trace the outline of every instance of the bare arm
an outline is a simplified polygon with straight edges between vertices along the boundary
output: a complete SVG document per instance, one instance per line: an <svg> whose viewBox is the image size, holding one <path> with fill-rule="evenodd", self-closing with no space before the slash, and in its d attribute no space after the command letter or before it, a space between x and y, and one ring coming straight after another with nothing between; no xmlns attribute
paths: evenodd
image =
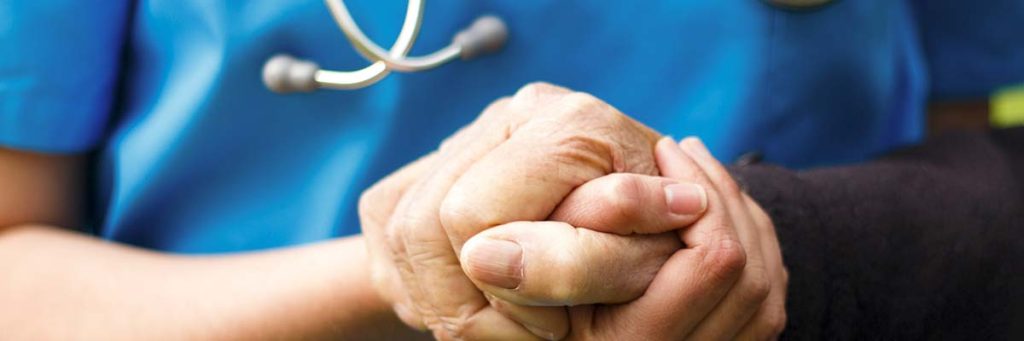
<svg viewBox="0 0 1024 341"><path fill-rule="evenodd" d="M0 329L6 339L203 339L388 338L408 339L416 334L402 326L371 288L364 244L361 236L275 251L233 255L196 257L163 254L111 243L56 227L71 227L76 223L82 159L77 157L49 156L0 149L0 288Z"/></svg>

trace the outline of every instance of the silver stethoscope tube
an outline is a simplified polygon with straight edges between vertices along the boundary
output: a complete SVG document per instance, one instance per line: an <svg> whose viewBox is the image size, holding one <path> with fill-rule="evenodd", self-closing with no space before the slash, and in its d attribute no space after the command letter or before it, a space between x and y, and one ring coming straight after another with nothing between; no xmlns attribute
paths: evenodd
<svg viewBox="0 0 1024 341"><path fill-rule="evenodd" d="M398 37L390 50L386 51L371 40L361 31L342 0L324 0L339 27L358 52L373 64L356 71L336 71L320 69L316 63L305 60L300 60L285 54L275 55L264 64L263 73L263 81L268 88L278 93L307 92L321 88L344 89L357 89L371 85L381 80L392 71L409 72L420 71L438 67L459 57L465 60L471 59L483 54L496 51L502 47L507 39L507 28L502 20L493 16L483 16L477 19L467 28L456 34L449 45L433 53L424 56L406 57L418 35L422 20L424 0L409 0L404 22Z"/></svg>

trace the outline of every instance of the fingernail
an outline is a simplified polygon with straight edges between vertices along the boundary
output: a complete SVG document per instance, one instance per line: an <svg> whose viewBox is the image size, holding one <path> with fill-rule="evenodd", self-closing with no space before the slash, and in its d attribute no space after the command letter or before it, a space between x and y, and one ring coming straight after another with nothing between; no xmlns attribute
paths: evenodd
<svg viewBox="0 0 1024 341"><path fill-rule="evenodd" d="M467 265L467 271L471 277L490 285L508 289L513 289L519 286L522 280L523 259L521 245L510 241L482 238L484 239L472 239L464 246L463 259Z"/></svg>
<svg viewBox="0 0 1024 341"><path fill-rule="evenodd" d="M667 205L672 213L683 215L697 214L702 212L706 209L707 203L707 197L703 187L693 184L671 184L664 187Z"/></svg>

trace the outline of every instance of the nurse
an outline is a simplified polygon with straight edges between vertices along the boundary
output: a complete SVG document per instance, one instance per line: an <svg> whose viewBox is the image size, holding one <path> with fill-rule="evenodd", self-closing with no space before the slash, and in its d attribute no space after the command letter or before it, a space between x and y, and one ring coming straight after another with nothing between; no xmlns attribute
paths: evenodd
<svg viewBox="0 0 1024 341"><path fill-rule="evenodd" d="M518 1L429 2L422 36L413 54L443 46L454 32L482 13L495 13L506 19L511 31L507 48L497 55L420 74L394 75L367 90L276 96L261 86L259 71L267 57L282 52L314 60L331 69L357 69L366 63L347 46L320 2L109 1L99 5L57 0L0 4L0 181L5 191L0 200L0 266L5 274L2 304L3 330L36 333L110 333L191 337L292 337L371 325L387 332L400 332L393 313L363 289L368 286L361 238L349 237L360 229L355 205L361 191L391 171L436 148L440 141L476 116L486 104L538 78L594 94L664 134L702 136L719 159L731 159L744 152L758 150L769 160L796 167L857 160L921 138L922 109L928 90L925 51L953 55L958 51L933 36L923 53L911 4L892 1L840 2L805 12L793 12L755 1L729 2L667 1L632 7L616 2L571 1L526 3ZM384 43L396 35L403 13L403 1L349 1L354 16L373 40ZM987 77L968 90L979 91L1005 82L1005 73L977 71ZM1006 1L1002 13L1020 13L1019 6ZM967 91L947 86L951 95Z"/></svg>

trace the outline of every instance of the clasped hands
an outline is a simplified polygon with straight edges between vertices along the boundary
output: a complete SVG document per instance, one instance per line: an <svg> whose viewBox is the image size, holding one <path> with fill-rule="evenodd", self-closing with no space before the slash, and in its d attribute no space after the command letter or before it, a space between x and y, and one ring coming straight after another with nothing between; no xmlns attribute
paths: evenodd
<svg viewBox="0 0 1024 341"><path fill-rule="evenodd" d="M542 83L526 85L513 96L493 102L476 120L442 143L438 150L399 170L366 191L360 201L360 216L370 252L375 288L408 326L430 330L437 339L493 340L564 339L662 340L677 339L771 339L778 336L785 324L785 295L787 276L771 220L757 204L743 193L722 165L694 138L677 143L639 124L593 96Z"/></svg>

